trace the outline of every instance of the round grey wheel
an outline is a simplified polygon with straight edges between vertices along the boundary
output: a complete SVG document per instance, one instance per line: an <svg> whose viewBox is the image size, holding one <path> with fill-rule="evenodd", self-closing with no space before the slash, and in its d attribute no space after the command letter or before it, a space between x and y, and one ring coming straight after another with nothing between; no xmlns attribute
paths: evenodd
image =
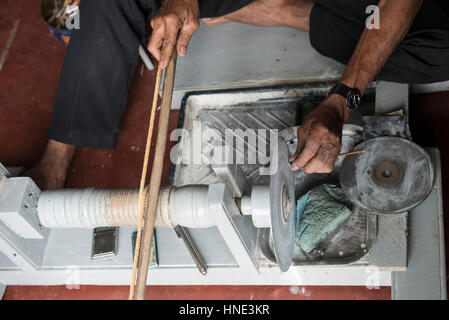
<svg viewBox="0 0 449 320"><path fill-rule="evenodd" d="M273 155L271 160L273 166L273 161L277 161L277 170L270 176L270 202L271 224L271 232L273 240L273 244L276 260L280 268L284 272L288 270L292 262L295 239L296 225L296 210L295 189L293 175L290 167L288 147L284 139L279 138L278 143L278 152Z"/></svg>
<svg viewBox="0 0 449 320"><path fill-rule="evenodd" d="M367 210L385 214L392 214L404 212L416 206L426 199L434 184L434 169L430 157L424 149L409 140L397 137L378 137L363 142L356 146L356 150L365 150L364 153L346 157L342 165L340 175L340 183L345 193L352 203Z"/></svg>

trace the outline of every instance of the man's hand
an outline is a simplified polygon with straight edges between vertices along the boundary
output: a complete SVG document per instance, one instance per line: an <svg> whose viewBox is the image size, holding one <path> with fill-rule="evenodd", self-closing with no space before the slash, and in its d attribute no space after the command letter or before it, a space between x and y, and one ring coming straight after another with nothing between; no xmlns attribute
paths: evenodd
<svg viewBox="0 0 449 320"><path fill-rule="evenodd" d="M356 88L363 94L371 82L384 65L409 30L412 23L424 0L380 0L378 6L380 10L380 29L365 29L349 62L341 78L340 82L351 88ZM306 119L298 131L298 146L297 151L291 159L293 170L303 169L307 173L326 173L331 172L336 159L340 151L342 127L349 116L349 112L345 106L345 98L334 94L324 100Z"/></svg>
<svg viewBox="0 0 449 320"><path fill-rule="evenodd" d="M162 70L167 66L170 58L175 46L179 55L185 56L188 44L192 36L199 26L199 9L198 0L165 0L162 6L157 13L155 17L151 20L152 32L148 48L149 52L160 62Z"/></svg>
<svg viewBox="0 0 449 320"><path fill-rule="evenodd" d="M297 151L290 159L292 170L295 171L302 168L306 173L328 173L332 171L336 159L340 151L341 145L341 138L343 125L349 114L346 109L346 102L344 98L335 94L333 94L328 97L314 110L308 115L303 124L298 130L298 140Z"/></svg>

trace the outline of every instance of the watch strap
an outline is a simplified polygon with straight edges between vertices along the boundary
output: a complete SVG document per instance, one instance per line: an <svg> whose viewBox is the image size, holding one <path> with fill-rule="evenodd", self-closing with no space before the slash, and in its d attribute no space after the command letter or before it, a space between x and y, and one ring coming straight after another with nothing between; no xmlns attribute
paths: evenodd
<svg viewBox="0 0 449 320"><path fill-rule="evenodd" d="M347 109L353 111L358 109L360 103L360 99L361 95L359 90L355 88L351 88L339 82L335 85L332 88L329 93L329 95L334 93L339 95L346 99L346 105Z"/></svg>

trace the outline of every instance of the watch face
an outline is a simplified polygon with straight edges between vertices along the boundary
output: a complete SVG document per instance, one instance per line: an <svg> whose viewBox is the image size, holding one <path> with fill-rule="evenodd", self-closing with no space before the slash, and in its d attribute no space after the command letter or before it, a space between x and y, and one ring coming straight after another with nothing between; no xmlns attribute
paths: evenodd
<svg viewBox="0 0 449 320"><path fill-rule="evenodd" d="M353 89L349 94L347 100L347 108L351 110L355 110L358 109L359 106L361 101L361 97L360 92L357 91L359 90Z"/></svg>

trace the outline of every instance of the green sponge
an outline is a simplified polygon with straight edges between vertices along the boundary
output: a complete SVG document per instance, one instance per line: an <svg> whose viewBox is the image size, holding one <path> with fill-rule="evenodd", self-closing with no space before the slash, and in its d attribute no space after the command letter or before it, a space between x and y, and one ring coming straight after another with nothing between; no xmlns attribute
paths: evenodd
<svg viewBox="0 0 449 320"><path fill-rule="evenodd" d="M351 209L352 205L340 187L330 184L323 184L312 189L298 200L297 205L297 224L296 241L306 253L310 253L317 245L321 241L330 233L335 230L343 221L351 215Z"/></svg>

